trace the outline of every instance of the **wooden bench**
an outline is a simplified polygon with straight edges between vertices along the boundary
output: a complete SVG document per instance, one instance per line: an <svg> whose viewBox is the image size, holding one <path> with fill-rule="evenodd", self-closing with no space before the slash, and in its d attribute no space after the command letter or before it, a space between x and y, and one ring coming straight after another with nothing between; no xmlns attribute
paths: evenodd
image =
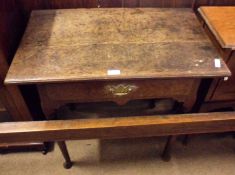
<svg viewBox="0 0 235 175"><path fill-rule="evenodd" d="M66 168L72 167L72 163L65 144L61 141L67 140L90 139L109 139L120 138L143 137L175 135L187 134L206 133L211 133L231 131L235 131L235 112L228 112L226 113L209 113L187 114L169 115L145 116L114 118L92 119L61 120L55 121L22 122L12 122L0 124L0 143L24 142L39 141L59 141L59 146L63 148L63 154L66 161L64 164Z"/></svg>

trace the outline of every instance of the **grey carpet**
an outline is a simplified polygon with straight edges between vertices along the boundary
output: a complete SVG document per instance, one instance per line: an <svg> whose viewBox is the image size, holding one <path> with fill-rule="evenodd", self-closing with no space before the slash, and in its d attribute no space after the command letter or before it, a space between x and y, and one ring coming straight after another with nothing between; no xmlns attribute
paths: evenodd
<svg viewBox="0 0 235 175"><path fill-rule="evenodd" d="M231 137L220 137L213 135L205 135L201 136L193 136L190 140L189 145L185 147L179 141L175 144L172 155L172 160L169 162L163 162L160 158L160 154L164 145L166 138L151 138L135 139L113 140L92 140L74 141L68 142L68 146L72 159L75 163L71 169L65 170L62 165L63 159L56 144L54 151L49 153L45 156L38 152L30 153L13 153L2 155L0 155L0 174L3 175L126 175L151 175L155 174L160 175L235 175L235 140Z"/></svg>

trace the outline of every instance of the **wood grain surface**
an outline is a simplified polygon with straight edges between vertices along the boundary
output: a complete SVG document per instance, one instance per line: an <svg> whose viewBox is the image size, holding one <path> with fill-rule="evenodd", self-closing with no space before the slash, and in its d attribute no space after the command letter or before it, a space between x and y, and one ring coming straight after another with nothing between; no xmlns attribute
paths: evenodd
<svg viewBox="0 0 235 175"><path fill-rule="evenodd" d="M119 138L142 137L154 136L173 135L185 134L206 133L233 131L235 130L235 116L234 112L229 112L227 113L207 113L175 115L166 115L144 116L113 118L91 119L64 120L52 121L30 122L24 122L6 123L0 124L0 142L3 143L33 141L58 141L65 140L88 139L100 138L102 139Z"/></svg>
<svg viewBox="0 0 235 175"><path fill-rule="evenodd" d="M229 67L232 73L232 76L226 81L225 81L222 79L220 80L214 93L211 99L213 101L234 101L235 99L235 74L234 76L235 70L235 52L233 52L233 53L227 64Z"/></svg>
<svg viewBox="0 0 235 175"><path fill-rule="evenodd" d="M216 38L220 43L223 48L230 48L234 50L235 50L235 7L229 6L231 7L201 7L199 10L200 13L209 27L211 31L212 31Z"/></svg>
<svg viewBox="0 0 235 175"><path fill-rule="evenodd" d="M214 59L219 56L204 33L199 24L191 9L143 9L113 9L84 9L35 11L33 12L23 39L14 59L5 82L8 83L34 83L57 82L85 80L140 78L158 78L181 77L213 77L228 76L231 74L221 59L221 68L215 68ZM107 70L117 69L121 71L121 75L111 76L107 75Z"/></svg>

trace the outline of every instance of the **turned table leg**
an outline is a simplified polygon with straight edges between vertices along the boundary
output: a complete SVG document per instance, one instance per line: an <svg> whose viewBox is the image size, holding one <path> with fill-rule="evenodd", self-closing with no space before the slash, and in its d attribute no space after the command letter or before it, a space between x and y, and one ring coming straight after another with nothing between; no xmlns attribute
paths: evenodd
<svg viewBox="0 0 235 175"><path fill-rule="evenodd" d="M176 140L176 136L168 136L166 144L164 148L164 150L161 156L163 161L170 161L171 157L172 143Z"/></svg>
<svg viewBox="0 0 235 175"><path fill-rule="evenodd" d="M61 152L62 152L63 156L65 160L64 164L64 168L68 169L71 168L73 163L72 162L69 155L65 141L59 141L57 142Z"/></svg>
<svg viewBox="0 0 235 175"><path fill-rule="evenodd" d="M189 139L189 135L184 135L184 137L182 141L182 144L186 146L188 145Z"/></svg>

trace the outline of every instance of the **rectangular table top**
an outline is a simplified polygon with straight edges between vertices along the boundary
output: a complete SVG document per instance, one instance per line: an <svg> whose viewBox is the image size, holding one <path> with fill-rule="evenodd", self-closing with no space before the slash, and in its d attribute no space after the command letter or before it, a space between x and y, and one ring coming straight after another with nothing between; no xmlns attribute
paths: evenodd
<svg viewBox="0 0 235 175"><path fill-rule="evenodd" d="M154 78L205 77L216 77L229 76L230 72L222 60L220 68L215 66L215 58L218 58L218 54L205 34L191 9L175 9L145 8L132 9L120 8L118 9L113 8L109 9L74 9L33 11L30 18L27 29L10 68L5 83L9 84L12 83L22 84L33 83L68 82L86 80L94 80Z"/></svg>
<svg viewBox="0 0 235 175"><path fill-rule="evenodd" d="M235 7L229 6L225 6L227 7L203 7L199 8L199 11L202 16L210 29L213 33L220 44L222 48L229 48L233 50L235 50Z"/></svg>

